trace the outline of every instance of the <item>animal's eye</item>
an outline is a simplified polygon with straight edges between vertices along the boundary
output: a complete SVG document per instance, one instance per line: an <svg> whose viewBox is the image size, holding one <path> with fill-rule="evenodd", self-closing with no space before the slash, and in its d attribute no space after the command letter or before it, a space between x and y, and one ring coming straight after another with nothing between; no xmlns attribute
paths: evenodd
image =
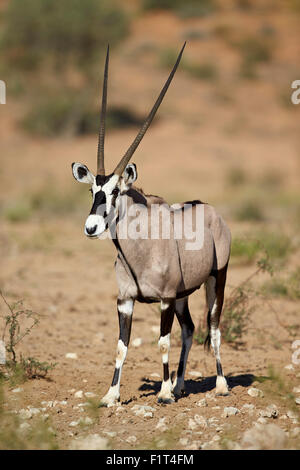
<svg viewBox="0 0 300 470"><path fill-rule="evenodd" d="M116 196L119 194L119 189L118 188L114 188L114 190L112 192L113 195Z"/></svg>

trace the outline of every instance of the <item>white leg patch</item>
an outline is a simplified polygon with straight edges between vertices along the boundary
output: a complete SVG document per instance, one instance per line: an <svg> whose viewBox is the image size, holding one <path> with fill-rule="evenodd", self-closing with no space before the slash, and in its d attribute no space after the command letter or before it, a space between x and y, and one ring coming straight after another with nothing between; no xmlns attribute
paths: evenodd
<svg viewBox="0 0 300 470"><path fill-rule="evenodd" d="M101 399L101 403L109 407L115 405L119 399L120 396L119 391L119 384L113 386L111 386L109 390L105 396Z"/></svg>
<svg viewBox="0 0 300 470"><path fill-rule="evenodd" d="M228 393L228 388L226 379L222 376L217 376L216 385L216 394L219 395L227 395Z"/></svg>
<svg viewBox="0 0 300 470"><path fill-rule="evenodd" d="M121 303L118 304L118 311L123 314L126 315L132 315L133 309L133 300L126 300Z"/></svg>
<svg viewBox="0 0 300 470"><path fill-rule="evenodd" d="M167 363L168 361L168 357L170 346L170 333L165 336L160 338L158 342L159 349L162 355L162 359L163 363Z"/></svg>
<svg viewBox="0 0 300 470"><path fill-rule="evenodd" d="M120 368L121 369L126 357L128 348L125 345L122 340L119 340L118 343L117 349L116 368Z"/></svg>
<svg viewBox="0 0 300 470"><path fill-rule="evenodd" d="M212 328L211 331L211 339L212 345L216 359L220 360L220 351L221 337L221 333L219 329L220 328Z"/></svg>
<svg viewBox="0 0 300 470"><path fill-rule="evenodd" d="M168 381L163 381L162 384L160 392L157 399L174 401L174 399L172 395L172 384L170 379L166 380Z"/></svg>

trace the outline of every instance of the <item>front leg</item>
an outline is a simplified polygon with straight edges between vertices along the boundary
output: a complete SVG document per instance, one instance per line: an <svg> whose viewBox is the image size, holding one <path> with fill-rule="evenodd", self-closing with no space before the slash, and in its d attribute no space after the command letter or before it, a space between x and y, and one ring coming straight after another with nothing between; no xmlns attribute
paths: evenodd
<svg viewBox="0 0 300 470"><path fill-rule="evenodd" d="M118 299L117 304L118 313L119 321L119 339L117 347L117 354L114 373L111 385L109 390L105 396L101 399L100 406L111 406L115 404L119 401L120 397L120 383L121 377L122 367L126 358L130 338L134 301L131 299Z"/></svg>
<svg viewBox="0 0 300 470"><path fill-rule="evenodd" d="M158 343L160 351L162 355L163 369L163 380L160 392L158 396L158 402L168 404L174 402L174 398L172 394L172 385L169 373L169 359L170 339L170 335L172 327L174 317L175 307L175 299L161 300L161 327L160 338Z"/></svg>

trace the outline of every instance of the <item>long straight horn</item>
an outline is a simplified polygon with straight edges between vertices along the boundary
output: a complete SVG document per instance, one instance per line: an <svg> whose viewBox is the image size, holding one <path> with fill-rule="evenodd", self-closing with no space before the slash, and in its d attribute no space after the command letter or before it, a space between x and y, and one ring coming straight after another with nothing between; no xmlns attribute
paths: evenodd
<svg viewBox="0 0 300 470"><path fill-rule="evenodd" d="M106 108L107 98L107 87L108 75L109 53L109 44L107 47L107 51L105 65L103 85L102 98L102 103L100 119L100 125L98 141L97 160L97 174L101 175L105 175L104 162L104 151L105 129Z"/></svg>
<svg viewBox="0 0 300 470"><path fill-rule="evenodd" d="M115 169L114 173L121 176L136 149L144 136L152 121L165 95L176 71L182 56L186 43L185 42L179 54L176 62L168 78L157 99L154 105L145 121L133 142Z"/></svg>

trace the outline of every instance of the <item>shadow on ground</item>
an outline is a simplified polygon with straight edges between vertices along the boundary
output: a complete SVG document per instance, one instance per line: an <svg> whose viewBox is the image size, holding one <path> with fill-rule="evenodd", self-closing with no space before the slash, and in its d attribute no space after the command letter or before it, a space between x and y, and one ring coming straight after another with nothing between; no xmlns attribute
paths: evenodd
<svg viewBox="0 0 300 470"><path fill-rule="evenodd" d="M192 394L199 394L208 392L214 390L216 385L216 376L212 376L197 380L185 380L185 396ZM237 386L248 387L254 382L255 376L251 374L241 374L243 375L231 376L226 377L229 388L230 390ZM142 378L143 384L139 388L140 391L145 392L140 396L146 396L155 395L159 393L161 386L161 381L155 380L151 380L147 378Z"/></svg>

